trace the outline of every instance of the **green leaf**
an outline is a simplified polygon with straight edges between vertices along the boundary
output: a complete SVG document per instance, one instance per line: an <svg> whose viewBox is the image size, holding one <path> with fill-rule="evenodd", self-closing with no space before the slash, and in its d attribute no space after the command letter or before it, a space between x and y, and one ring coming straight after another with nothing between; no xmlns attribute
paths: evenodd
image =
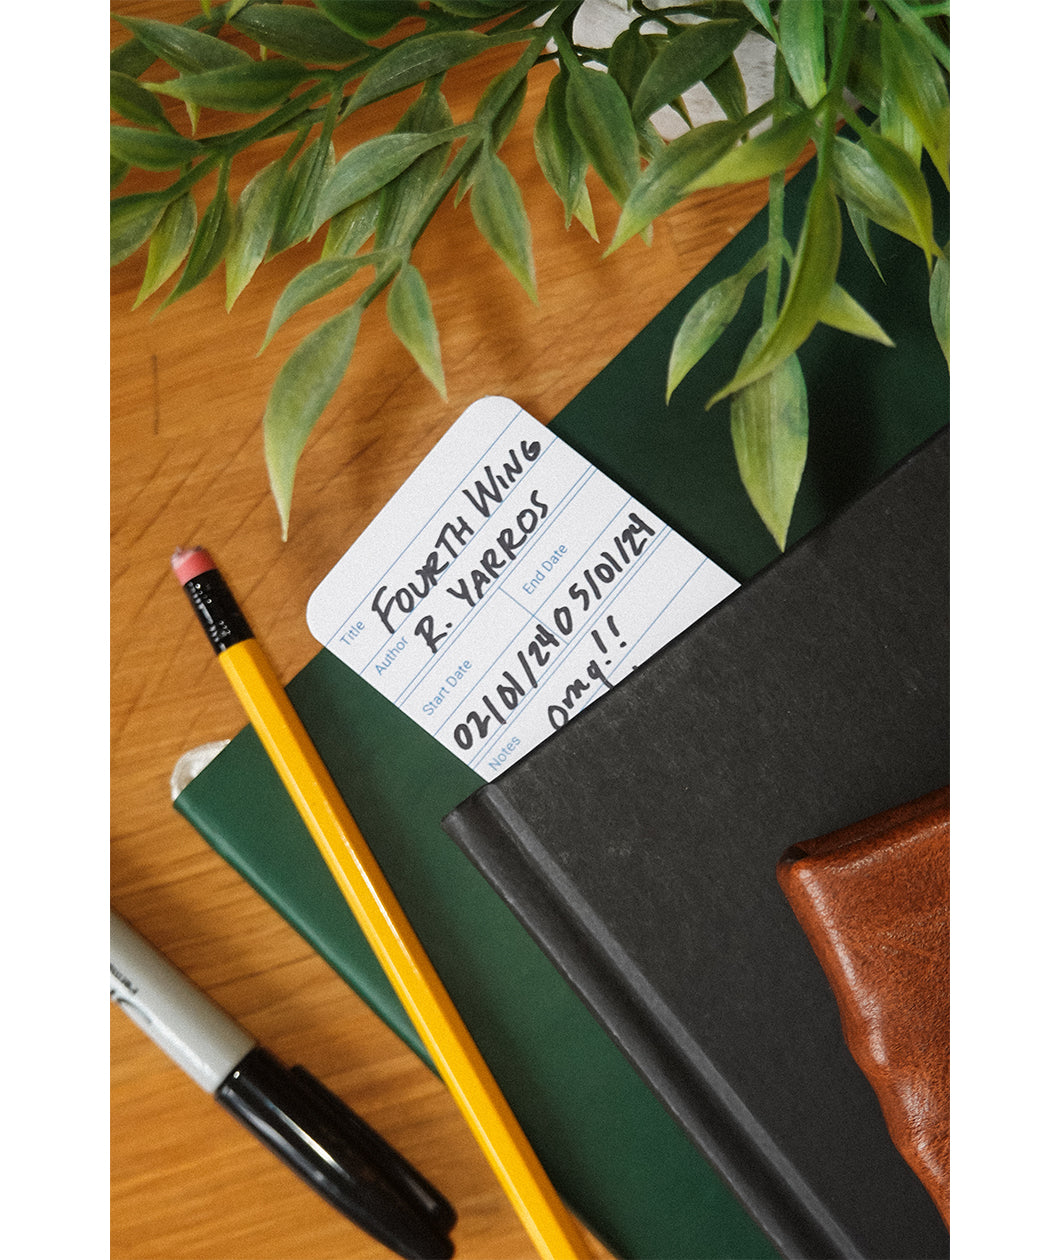
<svg viewBox="0 0 1060 1260"><path fill-rule="evenodd" d="M921 165L923 145L920 135L899 101L894 82L889 75L884 83L879 98L878 120L875 127L880 134L906 152L917 167ZM883 71L881 62L881 76Z"/></svg>
<svg viewBox="0 0 1060 1260"><path fill-rule="evenodd" d="M542 108L535 123L533 139L537 161L549 184L559 197L565 211L565 225L569 228L573 215L583 224L594 240L598 239L586 182L588 160L569 127L566 112L566 75L561 72L552 79Z"/></svg>
<svg viewBox="0 0 1060 1260"><path fill-rule="evenodd" d="M125 118L152 128L163 128L169 131L173 130L157 97L132 77L112 70L110 76L110 106L116 113Z"/></svg>
<svg viewBox="0 0 1060 1260"><path fill-rule="evenodd" d="M318 212L319 203L336 165L333 144L322 134L312 141L298 157L285 177L280 196L280 208L269 251L274 255L313 235L324 218Z"/></svg>
<svg viewBox="0 0 1060 1260"><path fill-rule="evenodd" d="M711 169L733 146L744 129L743 124L721 121L704 124L677 137L642 172L625 201L613 239L606 252L611 253L644 228L658 216L676 204L708 177Z"/></svg>
<svg viewBox="0 0 1060 1260"><path fill-rule="evenodd" d="M748 23L731 18L692 24L666 43L645 73L633 103L633 116L638 121L642 121L718 69L733 53L748 31Z"/></svg>
<svg viewBox="0 0 1060 1260"><path fill-rule="evenodd" d="M472 58L493 44L487 37L475 31L440 32L410 37L397 44L369 69L352 97L350 108L354 109L397 92L428 79Z"/></svg>
<svg viewBox="0 0 1060 1260"><path fill-rule="evenodd" d="M323 259L307 266L288 283L275 305L259 354L264 351L280 327L299 310L345 284L360 269L377 261L373 255Z"/></svg>
<svg viewBox="0 0 1060 1260"><path fill-rule="evenodd" d="M405 171L416 159L429 150L454 138L452 128L435 133L395 132L364 141L348 152L338 161L321 195L317 211L317 222L322 222L380 189Z"/></svg>
<svg viewBox="0 0 1060 1260"><path fill-rule="evenodd" d="M477 20L484 20L495 17L499 12L513 7L512 3L505 3L501 0L435 0L435 7L455 16L473 18Z"/></svg>
<svg viewBox="0 0 1060 1260"><path fill-rule="evenodd" d="M527 75L520 65L516 65L492 80L479 100L474 112L472 124L480 129L486 147L497 153L517 120L525 101L527 89ZM456 205L461 201L477 174L479 160L473 159L462 172L456 194Z"/></svg>
<svg viewBox="0 0 1060 1260"><path fill-rule="evenodd" d="M950 67L950 52L948 36L949 6L948 0L933 5L929 0L918 5L912 4L907 0L883 0L882 5L873 7L879 9L884 7L931 50L932 54L949 73ZM943 16L947 23L947 38L942 38L926 20L935 14Z"/></svg>
<svg viewBox="0 0 1060 1260"><path fill-rule="evenodd" d="M744 6L762 26L773 41L779 44L780 38L774 23L768 0L743 0Z"/></svg>
<svg viewBox="0 0 1060 1260"><path fill-rule="evenodd" d="M314 76L298 63L283 59L272 59L267 61L199 73L183 73L176 78L153 85L153 90L179 98L191 106L240 113L255 113L265 111L282 103L297 85Z"/></svg>
<svg viewBox="0 0 1060 1260"><path fill-rule="evenodd" d="M125 163L110 154L109 163L109 185L112 192L123 180L130 170L129 164Z"/></svg>
<svg viewBox="0 0 1060 1260"><path fill-rule="evenodd" d="M734 449L742 482L757 512L781 551L785 549L793 508L805 465L808 442L808 408L805 382L797 356L791 355L780 362L768 373L738 391L731 404L730 425Z"/></svg>
<svg viewBox="0 0 1060 1260"><path fill-rule="evenodd" d="M812 111L802 111L774 122L771 127L726 152L689 185L689 191L721 186L730 183L745 183L764 178L784 170L799 157L809 137L814 121Z"/></svg>
<svg viewBox="0 0 1060 1260"><path fill-rule="evenodd" d="M178 70L196 73L252 64L252 59L246 52L213 36L183 25L177 25L155 19L119 17L119 21L139 39L153 54Z"/></svg>
<svg viewBox="0 0 1060 1260"><path fill-rule="evenodd" d="M764 247L736 274L726 278L706 290L696 301L683 318L672 346L669 360L666 398L668 403L673 391L689 371L712 347L738 313L749 282L767 266L769 252L768 247Z"/></svg>
<svg viewBox="0 0 1060 1260"><path fill-rule="evenodd" d="M518 186L508 169L497 155L484 149L478 160L478 171L471 190L470 205L473 218L481 233L533 300L536 296L530 227Z"/></svg>
<svg viewBox="0 0 1060 1260"><path fill-rule="evenodd" d="M522 3L515 4L508 2L496 4L494 15L511 11L509 16L491 27L491 34L501 34L513 29L525 30L532 25L539 25L539 19L550 15L556 8L555 0L522 0Z"/></svg>
<svg viewBox="0 0 1060 1260"><path fill-rule="evenodd" d="M381 193L375 193L340 212L331 219L321 254L321 259L355 254L362 247L376 229L381 201Z"/></svg>
<svg viewBox="0 0 1060 1260"><path fill-rule="evenodd" d="M857 208L872 221L906 239L916 241L916 226L906 205L893 183L881 169L866 148L839 135L835 138L832 156L832 177L835 190L852 209Z"/></svg>
<svg viewBox="0 0 1060 1260"><path fill-rule="evenodd" d="M861 10L874 15L876 11L874 5L860 4L858 0L822 0L825 41L825 64L827 72L826 89L831 89L833 101L844 87L849 70L853 41L853 29L861 18ZM840 82L841 73L844 77Z"/></svg>
<svg viewBox="0 0 1060 1260"><path fill-rule="evenodd" d="M232 212L228 197L228 168L223 168L219 175L216 193L206 210L196 231L185 267L176 285L164 301L163 306L168 305L191 290L207 278L221 261L229 240L232 226Z"/></svg>
<svg viewBox="0 0 1060 1260"><path fill-rule="evenodd" d="M255 4L244 8L228 21L232 26L270 50L306 63L340 64L353 62L365 56L371 50L362 40L351 35L320 10L291 5Z"/></svg>
<svg viewBox="0 0 1060 1260"><path fill-rule="evenodd" d="M419 5L412 0L375 0L369 4L352 4L347 0L315 0L316 7L328 16L338 27L363 40L373 40L385 35L405 17L420 16Z"/></svg>
<svg viewBox="0 0 1060 1260"><path fill-rule="evenodd" d="M473 142L470 160L462 166L455 188L453 204L458 207L477 178L481 154L489 148L488 143L484 142Z"/></svg>
<svg viewBox="0 0 1060 1260"><path fill-rule="evenodd" d="M878 117L882 109L883 75L880 30L878 21L862 19L854 23L851 44L851 55L847 77L847 86L857 99Z"/></svg>
<svg viewBox="0 0 1060 1260"><path fill-rule="evenodd" d="M168 190L163 192L139 193L113 199L110 204L110 265L115 265L131 255L152 233L173 197Z"/></svg>
<svg viewBox="0 0 1060 1260"><path fill-rule="evenodd" d="M929 304L932 323L938 340L949 367L950 363L950 266L948 258L944 255L936 259L929 287Z"/></svg>
<svg viewBox="0 0 1060 1260"><path fill-rule="evenodd" d="M443 399L447 397L438 333L425 283L419 271L407 262L401 269L390 288L387 304L387 315L392 328L430 382L434 385Z"/></svg>
<svg viewBox="0 0 1060 1260"><path fill-rule="evenodd" d="M337 389L352 356L361 317L360 305L355 304L331 318L303 339L282 367L271 390L263 419L265 454L271 489L280 515L283 540L287 537L294 482L297 464L312 429Z"/></svg>
<svg viewBox="0 0 1060 1260"><path fill-rule="evenodd" d="M241 192L236 208L231 241L225 256L226 276L226 309L230 310L236 299L255 273L267 253L278 219L280 208L280 190L284 180L285 172L282 160L275 160L256 173Z"/></svg>
<svg viewBox="0 0 1060 1260"><path fill-rule="evenodd" d="M638 143L639 147L638 154L643 163L649 163L655 160L667 147L667 142L660 134L650 120L637 127Z"/></svg>
<svg viewBox="0 0 1060 1260"><path fill-rule="evenodd" d="M144 277L140 291L134 303L134 310L170 277L187 255L195 235L197 220L197 209L191 193L187 191L168 205L151 237Z"/></svg>
<svg viewBox="0 0 1060 1260"><path fill-rule="evenodd" d="M495 152L500 149L519 116L526 97L527 87L527 75L520 66L516 65L493 79L480 98L474 112L474 120L484 126L489 123L489 145Z"/></svg>
<svg viewBox="0 0 1060 1260"><path fill-rule="evenodd" d="M110 151L118 160L145 170L169 170L183 165L203 153L202 146L196 141L171 132L158 132L116 125L110 127Z"/></svg>
<svg viewBox="0 0 1060 1260"><path fill-rule="evenodd" d="M826 92L825 61L824 10L823 0L782 0L778 21L779 37L778 48L782 51L785 64L792 81L807 107L814 108Z"/></svg>
<svg viewBox="0 0 1060 1260"><path fill-rule="evenodd" d="M136 79L155 63L157 56L135 37L113 50L110 55L110 69L131 78Z"/></svg>
<svg viewBox="0 0 1060 1260"><path fill-rule="evenodd" d="M570 69L566 92L566 113L568 125L589 161L620 205L624 204L640 174L637 136L629 106L619 84L605 73L587 69L576 63Z"/></svg>
<svg viewBox="0 0 1060 1260"><path fill-rule="evenodd" d="M762 340L756 353L745 357L732 381L709 401L708 407L768 374L801 346L817 323L835 281L841 246L841 219L837 200L827 180L819 173L811 193L787 291L776 323Z"/></svg>
<svg viewBox="0 0 1060 1260"><path fill-rule="evenodd" d="M719 67L704 78L703 82L728 119L742 119L748 112L746 88L741 71L734 56L730 56Z"/></svg>
<svg viewBox="0 0 1060 1260"><path fill-rule="evenodd" d="M888 85L883 91L879 119L880 134L906 152L916 166L920 166L923 147L921 138L915 127L902 108L892 87Z"/></svg>
<svg viewBox="0 0 1060 1260"><path fill-rule="evenodd" d="M572 206L573 217L583 226L593 240L598 242L599 238L595 223L595 218L591 200L587 185L584 180L576 193Z"/></svg>
<svg viewBox="0 0 1060 1260"><path fill-rule="evenodd" d="M406 171L381 190L377 230L377 241L380 248L410 249L422 215L432 196L436 195L447 162L448 150L443 146L436 146L414 161ZM451 126L452 118L449 108L437 85L427 86L401 118L395 129L398 133L414 132L429 133Z"/></svg>
<svg viewBox="0 0 1060 1260"><path fill-rule="evenodd" d="M875 253L871 238L870 221L866 212L858 206L848 201L845 204L851 223L867 257L881 279L883 278Z"/></svg>
<svg viewBox="0 0 1060 1260"><path fill-rule="evenodd" d="M851 115L849 122L860 136L861 144L856 146L837 136L833 154L833 171L841 187L849 189L852 197L874 221L919 245L923 249L930 269L932 256L939 251L933 240L931 196L922 173L903 150L865 126L855 115Z"/></svg>
<svg viewBox="0 0 1060 1260"><path fill-rule="evenodd" d="M821 307L819 318L821 322L837 329L892 347L894 343L874 318L844 289L836 282Z"/></svg>
<svg viewBox="0 0 1060 1260"><path fill-rule="evenodd" d="M946 83L938 63L924 43L908 26L894 22L886 12L881 12L882 63L885 80L891 87L901 110L910 120L931 157L932 161L948 188L950 156L949 148L950 104Z"/></svg>
<svg viewBox="0 0 1060 1260"><path fill-rule="evenodd" d="M710 349L735 317L742 302L746 286L740 284L737 277L733 276L718 282L701 295L682 321L672 347L669 361L666 394L667 403L673 391L687 373Z"/></svg>
<svg viewBox="0 0 1060 1260"><path fill-rule="evenodd" d="M665 38L657 35L646 35L637 27L631 26L619 33L612 43L608 60L608 74L617 81L631 107L644 77L654 60L656 53Z"/></svg>

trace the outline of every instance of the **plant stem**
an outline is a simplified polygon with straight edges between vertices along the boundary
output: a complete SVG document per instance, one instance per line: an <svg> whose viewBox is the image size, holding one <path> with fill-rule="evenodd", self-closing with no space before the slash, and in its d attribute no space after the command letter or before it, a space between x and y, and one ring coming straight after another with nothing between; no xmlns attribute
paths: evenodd
<svg viewBox="0 0 1060 1260"><path fill-rule="evenodd" d="M784 201L785 183L784 172L780 171L769 177L768 239L770 248L763 311L762 328L767 331L776 323L779 312L783 259L781 245L784 235Z"/></svg>
<svg viewBox="0 0 1060 1260"><path fill-rule="evenodd" d="M355 304L360 305L364 311L386 288L402 265L402 260L399 258L391 261L388 265L377 270L375 277L358 298Z"/></svg>
<svg viewBox="0 0 1060 1260"><path fill-rule="evenodd" d="M324 114L321 108L311 109L308 102L318 100L324 93L334 90L334 81L330 84L322 77L315 88L311 88L281 106L270 115L247 127L211 138L206 142L219 151L233 154L285 130L295 129L302 119L312 113Z"/></svg>
<svg viewBox="0 0 1060 1260"><path fill-rule="evenodd" d="M851 19L857 7L857 0L844 0L837 40L837 52L830 71L826 92L818 108L822 108L817 161L818 165L817 180L828 179L834 140L843 101L843 90L845 86L852 54L854 25Z"/></svg>
<svg viewBox="0 0 1060 1260"><path fill-rule="evenodd" d="M779 312L783 263L785 171L778 171L769 177L768 233L769 257L763 311L762 328L767 331L776 323ZM791 82L782 53L777 49L774 64L774 75L773 118L774 124L783 117L791 92Z"/></svg>

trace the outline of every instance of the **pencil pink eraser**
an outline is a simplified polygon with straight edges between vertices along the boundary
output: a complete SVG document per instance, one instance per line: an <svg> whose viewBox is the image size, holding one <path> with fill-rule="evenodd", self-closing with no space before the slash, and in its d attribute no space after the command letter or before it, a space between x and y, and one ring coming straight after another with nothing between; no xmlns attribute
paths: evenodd
<svg viewBox="0 0 1060 1260"><path fill-rule="evenodd" d="M216 567L209 554L204 548L198 547L191 548L180 548L174 553L171 562L174 571L179 582L183 585L203 573Z"/></svg>

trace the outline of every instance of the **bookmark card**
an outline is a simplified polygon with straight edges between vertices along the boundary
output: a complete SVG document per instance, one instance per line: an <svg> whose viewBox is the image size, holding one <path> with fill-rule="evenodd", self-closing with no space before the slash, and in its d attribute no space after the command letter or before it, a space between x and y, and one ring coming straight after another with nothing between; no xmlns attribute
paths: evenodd
<svg viewBox="0 0 1060 1260"><path fill-rule="evenodd" d="M510 399L488 396L469 407L313 593L306 614L312 635L488 781L551 734L737 587L737 582Z"/></svg>

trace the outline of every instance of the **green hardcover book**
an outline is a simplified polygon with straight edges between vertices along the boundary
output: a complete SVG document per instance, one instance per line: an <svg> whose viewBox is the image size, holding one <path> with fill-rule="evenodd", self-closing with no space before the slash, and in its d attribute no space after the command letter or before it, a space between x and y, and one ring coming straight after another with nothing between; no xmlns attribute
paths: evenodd
<svg viewBox="0 0 1060 1260"><path fill-rule="evenodd" d="M483 783L480 778L325 649L291 681L288 692L470 1030L561 1195L614 1253L632 1260L770 1257L775 1249L501 900L441 829L440 820ZM763 211L551 423L558 434L742 582L776 557L776 549L738 482L725 403L705 414L702 403L730 376L752 331L762 295L754 282L739 316L711 352L664 402L668 352L680 320L705 287L736 270L766 239ZM881 234L875 249L884 284L849 231L839 274L844 287L876 314L900 351L819 327L800 353L813 416L808 461L789 537L792 542L844 506L948 421L948 374L928 317L924 255L907 242ZM211 845L289 921L359 995L426 1060L418 1039L252 731L247 727L182 791L175 804ZM787 213L800 213L814 175L811 166L789 184ZM946 240L946 224L936 224L936 239Z"/></svg>

